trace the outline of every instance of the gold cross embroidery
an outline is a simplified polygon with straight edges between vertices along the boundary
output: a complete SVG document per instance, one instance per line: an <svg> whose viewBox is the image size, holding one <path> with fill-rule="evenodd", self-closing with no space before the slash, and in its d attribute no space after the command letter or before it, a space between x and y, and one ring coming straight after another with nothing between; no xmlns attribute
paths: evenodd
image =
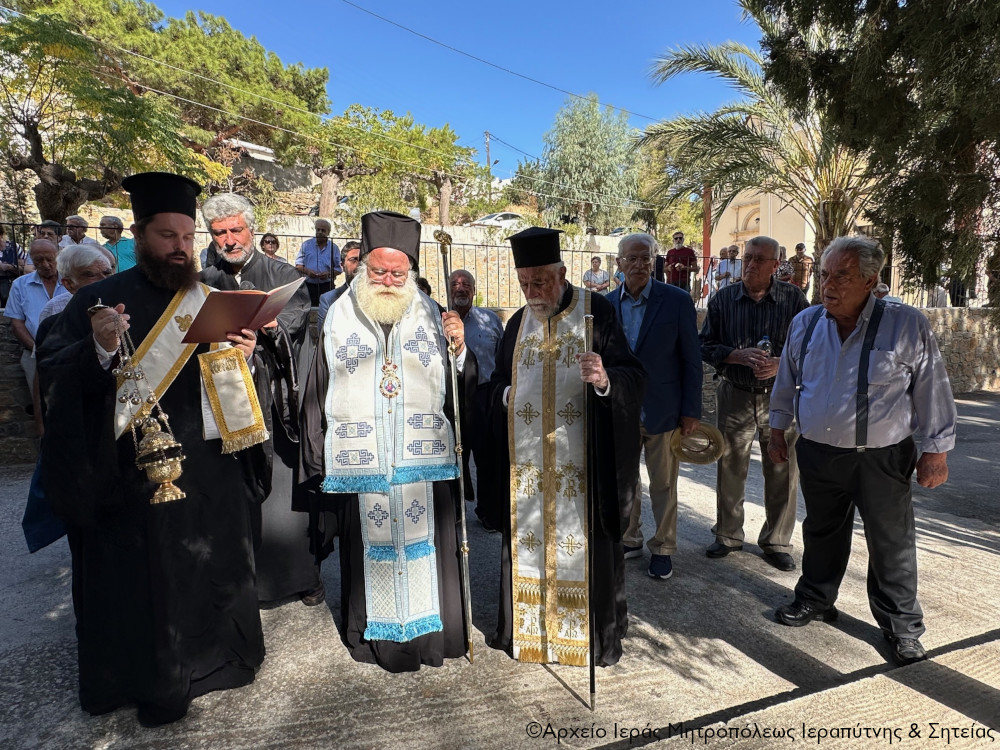
<svg viewBox="0 0 1000 750"><path fill-rule="evenodd" d="M568 555L572 556L578 549L583 549L584 545L581 543L576 541L575 537L571 534L558 544L565 550Z"/></svg>
<svg viewBox="0 0 1000 750"><path fill-rule="evenodd" d="M192 314L187 314L183 316L175 316L174 319L182 333L187 332L193 322Z"/></svg>
<svg viewBox="0 0 1000 750"><path fill-rule="evenodd" d="M563 409L557 412L558 416L562 417L568 425L572 426L576 419L582 416L581 412L577 410L575 406L570 402L567 403Z"/></svg>
<svg viewBox="0 0 1000 750"><path fill-rule="evenodd" d="M541 544L540 540L534 535L533 531L529 531L525 536L520 539L520 543L527 548L529 552L533 553L534 549Z"/></svg>
<svg viewBox="0 0 1000 750"><path fill-rule="evenodd" d="M530 426L531 422L541 414L527 401L520 410L516 412L516 415L522 418L526 426Z"/></svg>

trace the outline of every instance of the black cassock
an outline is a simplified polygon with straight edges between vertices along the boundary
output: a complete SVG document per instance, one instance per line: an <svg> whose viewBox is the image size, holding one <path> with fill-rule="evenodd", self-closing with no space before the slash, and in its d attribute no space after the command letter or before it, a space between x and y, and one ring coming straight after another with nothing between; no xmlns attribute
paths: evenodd
<svg viewBox="0 0 1000 750"><path fill-rule="evenodd" d="M595 662L599 667L616 664L622 653L621 640L628 626L624 579L622 532L627 526L632 502L636 502L635 487L640 486L638 475L640 440L639 416L647 379L641 363L630 351L623 331L612 306L600 294L591 294L591 311L594 316L594 351L600 354L612 387L608 397L597 397L591 387L589 399L589 460L597 472L597 488L589 493L588 501L595 504L591 609L595 619ZM501 579L497 631L488 643L495 648L511 652L513 628L509 452L504 450L497 455L494 506L500 508L502 518ZM508 446L508 417L503 401L504 390L511 384L514 352L523 315L531 313L522 308L510 318L499 346L496 368L490 382L490 413L493 423L493 437L497 445ZM558 311L566 309L572 300L574 287L568 284Z"/></svg>
<svg viewBox="0 0 1000 750"><path fill-rule="evenodd" d="M310 362L312 349L308 329L310 303L308 291L303 284L278 316L278 328L258 331L257 360L254 376L259 391L264 395L261 404L272 440L264 446L272 463L271 492L263 506L256 555L257 590L259 601L273 601L314 590L320 585L319 570L309 545L307 517L292 511L291 504L295 468L298 460L298 397L300 362ZM237 269L220 257L202 272L201 277L206 284L220 290L253 289L268 291L301 278L293 266L267 257L255 249L240 270L239 282L235 275Z"/></svg>
<svg viewBox="0 0 1000 750"><path fill-rule="evenodd" d="M327 494L317 491L324 477L324 437L326 429L324 406L329 378L329 372L324 351L324 337L321 331L312 367L304 385L301 412L301 449L300 486L294 508L311 513L319 556L324 557L332 551L332 536L329 524L324 527L323 510L337 514L336 529L340 539L342 639L355 661L377 664L389 672L416 671L423 665L441 666L445 658L456 658L465 655L464 611L461 594L458 505L459 499L458 480L435 482L433 486L436 555L440 613L444 631L422 635L404 643L365 640L363 636L367 623L364 570L364 554L358 498L357 494ZM463 394L474 394L478 378L477 364L471 350L467 349L465 367L458 379L463 408L472 400ZM445 413L453 423L453 397L449 370Z"/></svg>
<svg viewBox="0 0 1000 750"><path fill-rule="evenodd" d="M135 465L133 437L127 432L114 439L115 377L99 365L87 309L99 300L109 306L122 303L130 317L130 335L138 348L175 294L152 284L137 266L79 290L39 350L39 373L48 408L42 458L43 478L52 509L68 523L73 567L73 597L77 626L81 707L95 715L132 703L138 704L140 722L154 725L183 717L191 699L207 692L251 683L265 654L255 586L251 528L268 486L261 446L223 456L220 439L203 440L200 372L196 355L209 349L201 344L160 400L186 457L176 485L187 494L185 499L151 506L150 500L156 488Z"/></svg>

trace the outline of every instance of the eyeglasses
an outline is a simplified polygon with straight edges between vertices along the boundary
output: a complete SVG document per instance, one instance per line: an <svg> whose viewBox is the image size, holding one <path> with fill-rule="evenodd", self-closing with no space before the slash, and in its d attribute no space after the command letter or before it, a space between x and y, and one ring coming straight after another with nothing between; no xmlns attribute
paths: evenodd
<svg viewBox="0 0 1000 750"><path fill-rule="evenodd" d="M383 280L388 274L392 278L394 282L402 282L407 278L409 271L391 271L387 269L383 269L369 266L366 271L370 277L376 280Z"/></svg>
<svg viewBox="0 0 1000 750"><path fill-rule="evenodd" d="M774 257L766 257L752 254L748 254L743 257L744 264L747 265L754 263L769 263L778 262L778 259Z"/></svg>
<svg viewBox="0 0 1000 750"><path fill-rule="evenodd" d="M277 240L270 239L266 239L262 241L262 244L267 245L276 245L278 244Z"/></svg>
<svg viewBox="0 0 1000 750"><path fill-rule="evenodd" d="M617 259L623 265L632 265L645 266L650 264L652 260L649 256L624 256Z"/></svg>

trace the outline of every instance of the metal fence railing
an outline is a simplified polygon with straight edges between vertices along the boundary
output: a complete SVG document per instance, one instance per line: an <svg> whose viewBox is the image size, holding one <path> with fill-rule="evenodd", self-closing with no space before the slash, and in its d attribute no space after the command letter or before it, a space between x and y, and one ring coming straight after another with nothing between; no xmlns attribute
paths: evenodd
<svg viewBox="0 0 1000 750"><path fill-rule="evenodd" d="M517 308L525 304L518 283L509 244L452 243L449 268L469 270L477 280L477 305L495 308ZM915 307L982 307L989 304L987 291L990 280L983 263L971 278L964 280L943 280L941 286L929 288L908 282L901 267L893 266L884 268L882 278L890 287L890 294ZM591 260L596 254L601 260L601 269L610 273L610 290L617 288L615 254L584 248L563 250L562 257L567 269L567 280L581 287L583 274L591 268ZM429 281L435 298L443 304L446 298L445 281L437 242L421 242L420 274ZM690 275L690 292L697 308L704 310L715 287L714 273L720 259L701 257L699 261L700 269ZM278 256L292 264L302 242L313 235L272 232L279 240ZM7 240L13 239L23 248L27 248L31 240L34 224L5 224ZM212 240L206 230L197 230L194 251L198 255ZM101 243L105 241L95 226L88 229L87 234ZM333 241L340 247L351 237L333 237ZM806 293L811 302L815 276ZM258 232L255 239L259 242L263 232Z"/></svg>

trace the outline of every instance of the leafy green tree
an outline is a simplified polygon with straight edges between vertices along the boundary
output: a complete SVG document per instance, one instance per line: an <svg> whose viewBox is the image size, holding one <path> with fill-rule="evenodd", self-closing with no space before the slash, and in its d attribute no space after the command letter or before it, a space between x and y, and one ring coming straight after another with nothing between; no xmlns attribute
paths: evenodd
<svg viewBox="0 0 1000 750"><path fill-rule="evenodd" d="M13 169L30 169L40 176L36 196L41 214L60 219L86 202L116 190L124 173L153 167L181 171L203 180L226 180L219 157L229 139L242 139L270 147L286 162L296 154L297 136L329 108L325 92L327 70L284 64L252 37L248 39L219 17L189 13L182 19L166 19L156 6L139 0L19 0L14 7L26 15L8 14L0 51L11 60L0 73L9 92L0 114L5 148Z"/></svg>
<svg viewBox="0 0 1000 750"><path fill-rule="evenodd" d="M936 282L943 266L962 277L970 274L977 260L1000 241L1000 148L1000 99L994 94L1000 78L1000 4L991 1L886 0L882 2L846 3L839 0L748 0L753 11L779 14L780 22L766 29L763 42L769 56L764 68L769 79L795 107L814 100L838 138L849 147L867 150L870 178L878 184L871 213L886 237L893 239L901 261L926 284Z"/></svg>
<svg viewBox="0 0 1000 750"><path fill-rule="evenodd" d="M33 16L3 15L0 42L0 141L9 167L16 172L32 171L39 179L33 189L41 218L61 221L87 201L98 199L117 189L125 173L168 164L196 172L196 164L188 158L177 135L181 123L162 101L137 96L109 75L109 67L100 47L78 34L66 23L52 16Z"/></svg>
<svg viewBox="0 0 1000 750"><path fill-rule="evenodd" d="M395 203L386 193L384 181L370 179L359 183L356 178L372 178L387 170L393 172L398 163L399 144L390 139L390 131L399 132L399 119L390 111L351 104L343 114L327 120L311 129L311 136L305 147L305 152L314 172L322 180L319 214L325 217L333 216L349 182L354 193L372 193ZM381 206L389 208L388 201Z"/></svg>
<svg viewBox="0 0 1000 750"><path fill-rule="evenodd" d="M134 94L148 96L151 91L160 91L184 124L180 132L186 146L209 156L229 138L238 138L274 149L280 159L295 142L295 136L269 126L300 132L330 110L325 88L329 72L324 68L307 69L300 64L286 65L257 41L232 28L225 19L202 12L189 12L182 18L167 18L156 5L140 0L22 0L18 4L20 11L59 17L102 45L109 72L128 86Z"/></svg>
<svg viewBox="0 0 1000 750"><path fill-rule="evenodd" d="M406 133L401 134L409 140L411 147L400 152L401 160L418 164L420 168L412 171L413 178L433 187L439 210L439 224L450 225L450 209L453 192L457 186L475 178L474 149L458 146L458 136L447 123L441 128L428 128L422 125L414 125L411 121Z"/></svg>
<svg viewBox="0 0 1000 750"><path fill-rule="evenodd" d="M865 170L865 153L840 145L812 99L793 105L763 76L761 55L743 44L729 42L715 46L690 46L671 51L654 61L653 79L660 84L680 74L707 73L728 82L741 98L714 112L680 116L648 126L641 142L660 149L668 158L650 196L670 201L702 194L706 185L712 188L713 219L716 223L730 204L743 192L775 194L801 215L816 233L816 259L835 237L852 231L869 204L873 185ZM775 20L764 12L751 15L764 30L772 27ZM740 3L749 11L750 7L744 0Z"/></svg>
<svg viewBox="0 0 1000 750"><path fill-rule="evenodd" d="M638 170L633 148L636 133L629 125L626 113L615 113L612 107L601 108L597 96L592 94L585 99L574 99L563 106L557 114L552 129L544 135L544 178L548 183L538 183L533 190L557 196L546 200L546 214L556 218L563 216L576 217L576 222L585 228L588 224L613 226L623 221L632 212L624 206L637 195Z"/></svg>

